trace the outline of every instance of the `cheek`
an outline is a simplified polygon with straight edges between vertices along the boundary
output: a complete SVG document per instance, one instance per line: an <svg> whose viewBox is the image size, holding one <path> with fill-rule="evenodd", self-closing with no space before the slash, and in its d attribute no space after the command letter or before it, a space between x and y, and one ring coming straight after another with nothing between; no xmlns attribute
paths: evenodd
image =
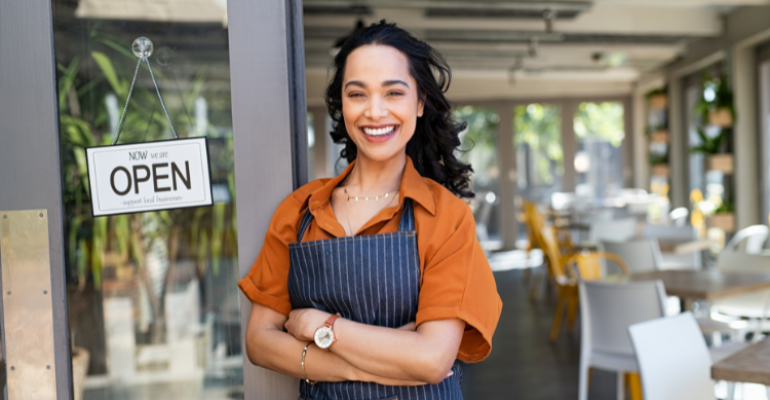
<svg viewBox="0 0 770 400"><path fill-rule="evenodd" d="M404 125L410 127L415 127L419 112L415 104L411 102L404 102L393 109L393 112Z"/></svg>
<svg viewBox="0 0 770 400"><path fill-rule="evenodd" d="M353 102L343 102L342 111L342 115L344 119L346 126L351 126L355 123L358 118L360 118L363 112L363 107Z"/></svg>

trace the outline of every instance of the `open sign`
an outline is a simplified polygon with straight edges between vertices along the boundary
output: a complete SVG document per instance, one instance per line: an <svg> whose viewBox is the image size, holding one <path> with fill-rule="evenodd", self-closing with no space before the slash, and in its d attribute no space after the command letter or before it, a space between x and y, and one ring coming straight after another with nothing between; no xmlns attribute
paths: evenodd
<svg viewBox="0 0 770 400"><path fill-rule="evenodd" d="M86 153L93 216L99 216L202 206L210 206L213 202L211 192L210 173L206 137L166 141L87 148Z"/></svg>

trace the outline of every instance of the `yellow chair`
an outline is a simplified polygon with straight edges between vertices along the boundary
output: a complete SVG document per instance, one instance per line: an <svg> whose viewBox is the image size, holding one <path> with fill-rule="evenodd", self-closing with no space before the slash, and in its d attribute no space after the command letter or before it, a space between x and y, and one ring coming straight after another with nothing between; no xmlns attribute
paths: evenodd
<svg viewBox="0 0 770 400"><path fill-rule="evenodd" d="M530 244L528 250L536 247L541 249L544 253L547 261L546 247L541 237L541 231L545 225L545 218L542 213L537 211L534 203L524 202L523 208L529 232ZM532 279L530 291L530 300L534 302L537 298L537 294L539 289L542 276L536 274ZM550 268L546 268L545 273L549 281L554 282L554 277Z"/></svg>
<svg viewBox="0 0 770 400"><path fill-rule="evenodd" d="M549 338L552 343L557 340L566 307L568 328L572 332L579 303L578 290L578 274L581 279L590 280L602 278L601 260L609 260L617 264L625 276L629 274L628 267L620 257L614 254L603 252L584 252L573 255L563 255L559 252L554 230L549 226L543 226L539 240L544 244L542 248L548 262L549 271L553 277L558 291L556 309Z"/></svg>

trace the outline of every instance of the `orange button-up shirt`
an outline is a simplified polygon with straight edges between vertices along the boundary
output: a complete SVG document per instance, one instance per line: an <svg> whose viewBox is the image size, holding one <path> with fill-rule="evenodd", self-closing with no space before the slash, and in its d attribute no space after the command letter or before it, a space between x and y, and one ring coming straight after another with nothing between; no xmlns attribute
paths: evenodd
<svg viewBox="0 0 770 400"><path fill-rule="evenodd" d="M465 322L466 326L457 358L466 362L478 362L487 357L491 351L492 337L500 316L502 305L489 264L475 235L475 224L471 210L467 204L443 186L431 179L422 177L414 167L411 158L407 159L400 186L400 204L384 208L360 229L357 235L372 235L396 232L401 217L403 200L410 197L414 203L414 213L421 272L416 325L435 320L458 318ZM296 242L300 223L305 211L309 208L314 217L303 238L303 242L345 237L344 229L335 216L330 200L332 192L351 171L352 163L337 177L330 179L319 179L302 186L281 202L273 216L259 256L246 277L238 282L239 287L250 300L288 316L292 309L288 291L288 276L290 265L289 244Z"/></svg>

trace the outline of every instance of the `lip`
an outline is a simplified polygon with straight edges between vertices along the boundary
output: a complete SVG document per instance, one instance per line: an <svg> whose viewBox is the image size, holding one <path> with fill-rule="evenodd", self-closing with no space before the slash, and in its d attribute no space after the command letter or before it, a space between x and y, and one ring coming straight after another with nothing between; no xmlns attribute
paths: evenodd
<svg viewBox="0 0 770 400"><path fill-rule="evenodd" d="M379 125L365 125L358 128L362 136L369 142L378 143L387 141L394 137L400 130L400 125L396 124L381 124ZM394 126L394 130L389 134L375 137L366 134L363 130L363 128L378 129L390 126Z"/></svg>

